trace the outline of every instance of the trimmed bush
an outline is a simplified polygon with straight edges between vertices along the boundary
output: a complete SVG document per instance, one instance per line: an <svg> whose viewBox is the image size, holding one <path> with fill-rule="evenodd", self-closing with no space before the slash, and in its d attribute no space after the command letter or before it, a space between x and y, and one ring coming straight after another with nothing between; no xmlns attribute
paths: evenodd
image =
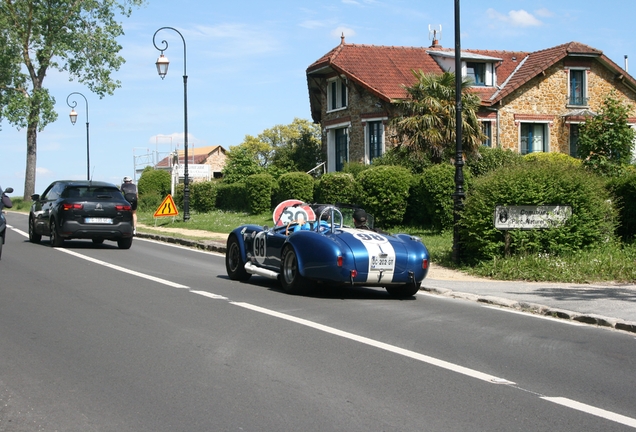
<svg viewBox="0 0 636 432"><path fill-rule="evenodd" d="M304 172L290 172L280 176L278 180L278 191L275 200L278 203L288 199L297 199L304 202L311 202L314 194L314 180L312 176Z"/></svg>
<svg viewBox="0 0 636 432"><path fill-rule="evenodd" d="M415 177L409 196L409 205L406 217L407 221L415 225L427 227L441 231L452 228L454 221L454 201L452 195L455 191L455 167L450 164L438 164L425 169L423 173ZM464 169L464 190L468 191L471 179L470 171Z"/></svg>
<svg viewBox="0 0 636 432"><path fill-rule="evenodd" d="M259 214L271 210L271 205L272 189L275 182L274 178L269 174L257 174L248 176L245 182L245 185L249 210L252 214Z"/></svg>
<svg viewBox="0 0 636 432"><path fill-rule="evenodd" d="M396 166L378 166L362 171L357 178L360 190L360 203L370 213L374 215L376 225L382 227L389 227L402 223L406 208L412 179L412 175L408 169Z"/></svg>
<svg viewBox="0 0 636 432"><path fill-rule="evenodd" d="M567 169L572 168L580 168L582 165L582 161L564 153L551 153L538 152L534 153L530 153L522 157L523 163L547 163Z"/></svg>
<svg viewBox="0 0 636 432"><path fill-rule="evenodd" d="M164 197L170 193L171 189L171 176L169 172L165 170L154 169L151 167L146 167L142 173L137 185L139 196L149 193L154 193Z"/></svg>
<svg viewBox="0 0 636 432"><path fill-rule="evenodd" d="M636 236L636 172L630 170L626 175L611 179L606 186L615 198L619 213L619 222L617 228L617 235L626 241L633 241Z"/></svg>
<svg viewBox="0 0 636 432"><path fill-rule="evenodd" d="M482 147L479 150L480 155L476 158L470 158L466 160L466 166L473 176L482 176L487 174L490 172L503 167L510 166L521 163L523 156L509 149Z"/></svg>
<svg viewBox="0 0 636 432"><path fill-rule="evenodd" d="M314 196L316 202L333 204L338 203L356 203L358 194L358 186L352 174L341 172L332 172L322 175L316 183Z"/></svg>
<svg viewBox="0 0 636 432"><path fill-rule="evenodd" d="M148 192L142 195L139 195L138 204L138 210L142 212L148 212L150 211L154 213L159 207L165 197L163 197L157 193L153 192Z"/></svg>
<svg viewBox="0 0 636 432"><path fill-rule="evenodd" d="M488 175L475 179L467 195L460 222L461 250L462 259L467 262L492 259L505 256L505 232L494 228L494 213L496 205L571 205L573 214L563 226L558 228L508 231L510 240L509 251L512 255L542 253L558 255L575 251L610 240L613 235L616 211L612 208L608 193L599 177L579 168L563 169L563 164L548 159L494 171Z"/></svg>
<svg viewBox="0 0 636 432"><path fill-rule="evenodd" d="M213 181L206 181L204 182L198 182L190 184L190 208L198 212L203 213L211 211L216 207L217 189L217 182Z"/></svg>
<svg viewBox="0 0 636 432"><path fill-rule="evenodd" d="M246 198L247 194L245 182L237 182L229 184L220 183L217 190L217 208L221 210L244 212L249 212L249 204Z"/></svg>

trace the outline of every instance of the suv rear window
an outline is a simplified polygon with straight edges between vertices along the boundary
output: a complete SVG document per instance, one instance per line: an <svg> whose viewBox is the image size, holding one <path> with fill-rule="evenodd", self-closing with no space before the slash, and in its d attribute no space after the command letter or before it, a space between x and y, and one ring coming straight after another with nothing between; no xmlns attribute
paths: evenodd
<svg viewBox="0 0 636 432"><path fill-rule="evenodd" d="M98 198L102 199L117 198L122 198L121 192L116 187L102 187L104 186L97 187L89 186L70 186L65 189L62 194L62 198Z"/></svg>

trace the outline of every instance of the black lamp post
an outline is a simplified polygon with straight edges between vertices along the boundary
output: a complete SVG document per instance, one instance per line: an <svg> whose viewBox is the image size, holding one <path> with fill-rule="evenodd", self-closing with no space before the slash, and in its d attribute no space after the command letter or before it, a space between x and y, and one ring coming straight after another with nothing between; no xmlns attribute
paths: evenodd
<svg viewBox="0 0 636 432"><path fill-rule="evenodd" d="M78 114L74 109L77 105L77 103L74 99L71 104L68 99L74 94L82 96L84 98L86 105L86 127L87 157L87 180L90 180L90 159L89 130L89 109L87 100L84 95L78 92L73 92L67 96L67 105L72 108L72 110L69 116L72 124L75 125L77 118Z"/></svg>
<svg viewBox="0 0 636 432"><path fill-rule="evenodd" d="M460 214L463 208L463 201L465 194L463 188L464 184L463 167L464 166L462 144L462 70L460 32L460 0L455 0L454 18L455 20L455 78L456 103L456 136L455 175L455 191L452 196L454 200L454 223L453 246L452 256L455 262L459 262L460 256L460 243L459 222Z"/></svg>
<svg viewBox="0 0 636 432"><path fill-rule="evenodd" d="M161 41L162 48L158 47L155 40L157 33L162 30L166 29L175 31L181 38L183 42L183 47L184 59L183 63L184 67L183 79L184 87L184 161L184 200L183 204L184 210L183 220L187 222L190 218L189 207L189 183L188 160L188 126L187 103L187 84L186 61L186 43L182 34L174 28L170 27L163 27L158 29L153 36L153 44L156 49L160 51L160 56L157 60L156 65L159 76L164 79L168 70L169 62L163 53L168 48L168 44L166 40Z"/></svg>

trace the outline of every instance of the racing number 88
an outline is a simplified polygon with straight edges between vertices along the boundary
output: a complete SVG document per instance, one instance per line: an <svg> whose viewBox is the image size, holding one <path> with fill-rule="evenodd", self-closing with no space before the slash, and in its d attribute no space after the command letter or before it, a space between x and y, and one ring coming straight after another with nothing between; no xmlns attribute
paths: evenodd
<svg viewBox="0 0 636 432"><path fill-rule="evenodd" d="M376 241L381 242L386 240L383 236L373 233L368 234L366 233L358 233L357 232L356 237L363 241Z"/></svg>

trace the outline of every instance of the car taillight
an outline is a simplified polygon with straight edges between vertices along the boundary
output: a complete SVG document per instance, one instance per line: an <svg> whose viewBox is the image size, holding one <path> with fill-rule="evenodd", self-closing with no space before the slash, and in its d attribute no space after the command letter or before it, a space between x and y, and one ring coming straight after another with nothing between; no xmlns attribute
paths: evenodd
<svg viewBox="0 0 636 432"><path fill-rule="evenodd" d="M338 256L337 261L337 263L338 267L342 267L343 263L343 258L342 256Z"/></svg>
<svg viewBox="0 0 636 432"><path fill-rule="evenodd" d="M427 269L428 267L428 259L423 259L422 262L422 269Z"/></svg>
<svg viewBox="0 0 636 432"><path fill-rule="evenodd" d="M71 210L80 210L83 208L83 204L79 203L63 203L62 205L62 209L66 211Z"/></svg>
<svg viewBox="0 0 636 432"><path fill-rule="evenodd" d="M357 270L354 269L350 271L351 277L352 278L353 278L357 277L358 273Z"/></svg>
<svg viewBox="0 0 636 432"><path fill-rule="evenodd" d="M117 211L131 211L131 205L116 205L115 207Z"/></svg>

